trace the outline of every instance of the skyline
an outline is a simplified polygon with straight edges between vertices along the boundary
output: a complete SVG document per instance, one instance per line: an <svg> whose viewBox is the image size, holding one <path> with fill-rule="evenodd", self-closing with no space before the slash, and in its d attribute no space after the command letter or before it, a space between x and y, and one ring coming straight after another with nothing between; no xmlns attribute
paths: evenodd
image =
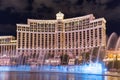
<svg viewBox="0 0 120 80"><path fill-rule="evenodd" d="M19 0L1 0L0 3L0 35L12 35L16 36L16 25L17 23L21 23L26 24L27 19L55 19L55 14L60 11L65 14L65 18L79 17L84 15L91 14L95 15L97 17L95 18L105 17L105 18L107 22L106 29L107 27L107 35L109 35L113 32L116 32L119 36L120 34L119 30L120 22L120 2L119 0L113 1L115 0L48 0L50 1L44 0L40 0L42 1L36 0L23 0L22 2Z"/></svg>

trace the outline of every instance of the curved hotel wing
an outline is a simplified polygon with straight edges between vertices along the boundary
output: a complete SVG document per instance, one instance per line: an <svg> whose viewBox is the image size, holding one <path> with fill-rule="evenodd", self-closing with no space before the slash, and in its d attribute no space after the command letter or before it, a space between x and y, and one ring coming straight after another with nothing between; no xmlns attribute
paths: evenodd
<svg viewBox="0 0 120 80"><path fill-rule="evenodd" d="M44 20L28 19L28 20L27 24L17 24L17 53L21 53L25 54L32 53L69 53L79 54L82 52L87 51L94 47L98 47L101 46L105 47L106 45L106 20L103 18L95 19L95 17L91 14L80 17L71 18L67 19L64 19L64 14L60 12L56 14L56 20Z"/></svg>
<svg viewBox="0 0 120 80"><path fill-rule="evenodd" d="M9 56L9 57L17 55L15 54L16 52L16 45L17 41L16 41L14 36L0 36L0 57ZM1 60L0 62L2 62Z"/></svg>

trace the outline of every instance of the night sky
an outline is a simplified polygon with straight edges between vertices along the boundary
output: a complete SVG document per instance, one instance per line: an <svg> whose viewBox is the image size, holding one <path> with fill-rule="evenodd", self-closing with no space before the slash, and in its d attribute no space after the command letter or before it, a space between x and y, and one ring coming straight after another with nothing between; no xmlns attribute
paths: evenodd
<svg viewBox="0 0 120 80"><path fill-rule="evenodd" d="M119 36L120 34L120 0L0 0L0 35L12 35L16 36L16 24L18 23L22 23L26 24L28 18L35 19L55 19L56 17L56 13L60 11L65 14L65 18L69 18L82 16L85 15L93 13L96 18L103 17L107 20L107 35L109 36L112 32L116 32Z"/></svg>

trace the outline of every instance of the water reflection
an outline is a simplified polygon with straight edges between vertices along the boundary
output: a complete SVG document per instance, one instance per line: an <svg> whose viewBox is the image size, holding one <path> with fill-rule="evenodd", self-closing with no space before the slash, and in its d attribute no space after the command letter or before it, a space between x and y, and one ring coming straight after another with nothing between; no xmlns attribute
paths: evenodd
<svg viewBox="0 0 120 80"><path fill-rule="evenodd" d="M87 75L83 74L85 75L77 74L72 74L60 73L56 73L42 72L41 73L39 72L35 73L37 72L0 72L0 80L120 80L120 77L111 76L107 76L93 75L89 75L85 74Z"/></svg>
<svg viewBox="0 0 120 80"><path fill-rule="evenodd" d="M8 80L8 77L9 75L2 72L0 72L0 80Z"/></svg>

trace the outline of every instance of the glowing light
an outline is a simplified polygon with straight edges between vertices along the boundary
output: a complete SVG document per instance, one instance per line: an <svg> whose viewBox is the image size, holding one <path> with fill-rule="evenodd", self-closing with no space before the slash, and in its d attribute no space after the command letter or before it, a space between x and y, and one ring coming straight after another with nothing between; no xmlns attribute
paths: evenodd
<svg viewBox="0 0 120 80"><path fill-rule="evenodd" d="M64 66L63 65L57 66L46 65L40 66L35 66L35 67L24 65L25 66L18 65L20 66L15 66L9 67L11 66L0 66L0 71L35 71L40 72L38 71L52 72L58 72L73 73L78 73L93 74L103 74L108 70L102 65L104 64L98 63L92 63L90 64L78 65L68 66L70 65Z"/></svg>

